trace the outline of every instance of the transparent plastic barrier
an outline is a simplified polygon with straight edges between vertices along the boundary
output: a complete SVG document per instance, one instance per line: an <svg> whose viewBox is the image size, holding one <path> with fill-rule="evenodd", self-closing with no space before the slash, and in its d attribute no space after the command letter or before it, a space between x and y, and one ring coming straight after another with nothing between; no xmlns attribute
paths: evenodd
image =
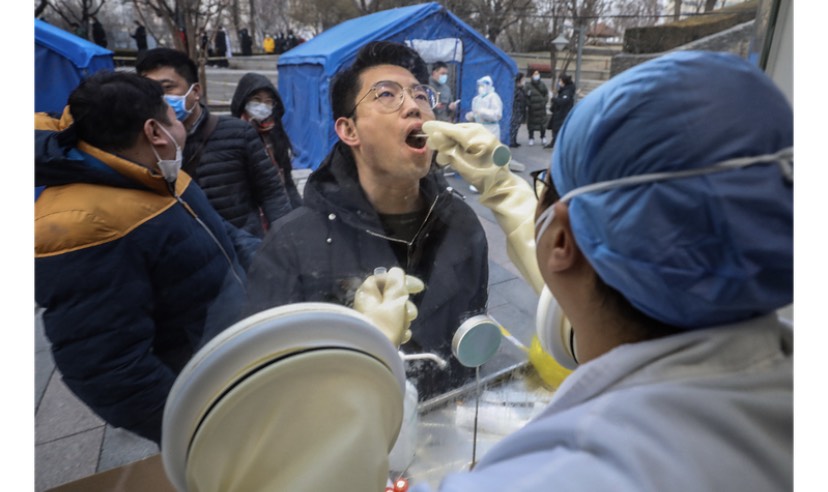
<svg viewBox="0 0 828 492"><path fill-rule="evenodd" d="M471 464L474 432L475 400L478 393L475 384L469 384L451 392L421 403L418 408L415 454L406 470L392 470L391 478L406 477L411 485L426 481L435 490L444 476L450 473L468 470ZM519 429L546 407L554 393L545 387L533 369L526 363L519 363L481 379L480 397L477 424L477 448L476 453L478 461L493 446L506 436Z"/></svg>

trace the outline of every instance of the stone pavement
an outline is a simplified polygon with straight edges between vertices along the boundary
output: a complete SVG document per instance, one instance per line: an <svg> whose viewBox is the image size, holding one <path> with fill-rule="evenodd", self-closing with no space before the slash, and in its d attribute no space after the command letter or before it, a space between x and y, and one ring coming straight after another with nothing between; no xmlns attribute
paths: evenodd
<svg viewBox="0 0 828 492"><path fill-rule="evenodd" d="M54 365L47 340L40 324L36 322L35 339L35 490L39 492L96 473L108 470L159 453L158 446L127 431L107 425L81 402L67 389ZM506 255L505 239L490 211L478 203L477 196L459 176L448 177L451 185L464 195L481 220L488 239L490 258L489 306L490 314L527 345L534 329L534 320L537 298L533 291L520 277ZM529 148L524 125L517 140L524 145L513 150L513 160L525 164L527 169L519 174L528 180L530 171L548 166L551 153L537 142L535 146ZM299 170L296 174L301 187L307 172Z"/></svg>

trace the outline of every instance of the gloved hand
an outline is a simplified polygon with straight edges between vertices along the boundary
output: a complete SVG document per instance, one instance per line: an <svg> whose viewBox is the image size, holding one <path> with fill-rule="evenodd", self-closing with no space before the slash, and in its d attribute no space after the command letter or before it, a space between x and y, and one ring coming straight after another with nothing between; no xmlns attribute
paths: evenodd
<svg viewBox="0 0 828 492"><path fill-rule="evenodd" d="M436 162L441 165L450 165L468 182L481 191L480 203L492 210L499 224L507 236L507 253L524 278L539 294L544 286L535 255L534 224L534 213L537 201L528 182L510 172L508 165L495 166L492 159L493 152L500 144L499 140L482 125L474 123L455 124L439 121L428 121L423 124L422 130L428 134L427 145L437 152Z"/></svg>
<svg viewBox="0 0 828 492"><path fill-rule="evenodd" d="M465 118L467 121L474 122L475 120L475 116L474 112L470 111L466 113Z"/></svg>
<svg viewBox="0 0 828 492"><path fill-rule="evenodd" d="M418 314L416 306L409 300L409 295L421 292L425 287L423 282L415 277L406 275L400 267L393 267L388 272L370 275L357 290L354 297L354 309L371 319L374 323L389 339L397 347L411 339L411 333L409 327Z"/></svg>

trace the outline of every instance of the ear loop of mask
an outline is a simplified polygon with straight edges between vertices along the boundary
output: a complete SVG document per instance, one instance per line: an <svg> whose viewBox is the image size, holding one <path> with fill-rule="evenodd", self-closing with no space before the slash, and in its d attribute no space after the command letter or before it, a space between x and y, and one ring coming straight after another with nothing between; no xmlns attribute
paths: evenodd
<svg viewBox="0 0 828 492"><path fill-rule="evenodd" d="M605 191L616 188L666 180L697 176L742 168L758 164L777 164L785 181L789 183L793 183L793 147L787 147L775 153L731 159L706 167L681 171L654 173L630 176L583 186L570 191L560 198L559 202L566 203L576 196L587 193ZM536 222L536 245L554 218L554 204L552 204L539 216Z"/></svg>
<svg viewBox="0 0 828 492"><path fill-rule="evenodd" d="M783 179L789 183L793 183L793 148L785 148L776 153L728 160L711 166L693 170L637 175L593 184L574 189L564 195L559 201L565 203L580 194L596 191L603 191L624 186L640 184L676 178L689 177L747 167L752 165L774 163L779 166ZM543 348L549 353L565 368L574 369L579 364L575 355L575 334L565 315L547 287L546 285L539 299L536 321L536 330ZM536 231L536 246L555 217L554 203L541 213L535 223Z"/></svg>
<svg viewBox="0 0 828 492"><path fill-rule="evenodd" d="M150 146L157 160L157 164L163 176L173 189L174 185L182 165L183 156L182 153L182 149L175 140L171 133L162 125L159 124L159 128L170 138L176 150L174 159L162 159L156 150L154 146Z"/></svg>

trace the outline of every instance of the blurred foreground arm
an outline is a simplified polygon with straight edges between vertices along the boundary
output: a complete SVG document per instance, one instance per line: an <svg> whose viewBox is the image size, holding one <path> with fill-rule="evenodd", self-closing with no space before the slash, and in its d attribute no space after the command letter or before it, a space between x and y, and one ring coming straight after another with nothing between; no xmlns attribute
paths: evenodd
<svg viewBox="0 0 828 492"><path fill-rule="evenodd" d="M538 268L535 253L534 226L534 213L537 202L529 184L519 177L512 174L507 165L499 167L492 162L492 152L500 143L495 136L479 124L469 123L454 124L438 121L428 121L423 126L423 131L429 135L428 146L437 152L437 164L450 165L467 181L481 191L480 202L494 213L498 223L507 236L507 251L511 260L517 267L527 282L540 294L544 284Z"/></svg>

